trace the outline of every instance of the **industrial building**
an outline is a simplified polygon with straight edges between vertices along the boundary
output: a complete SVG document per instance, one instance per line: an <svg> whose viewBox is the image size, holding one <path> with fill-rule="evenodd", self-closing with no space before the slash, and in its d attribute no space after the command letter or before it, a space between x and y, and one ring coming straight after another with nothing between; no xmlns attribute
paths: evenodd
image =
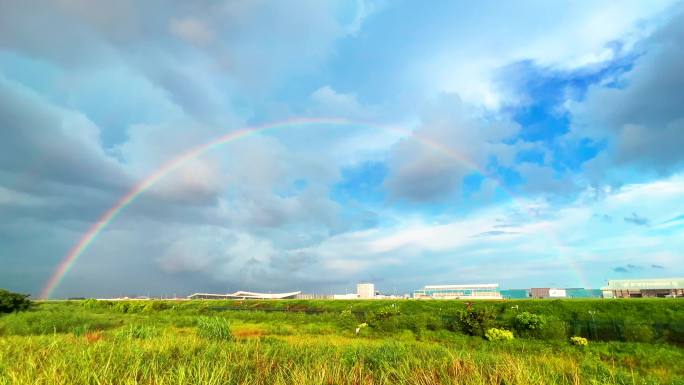
<svg viewBox="0 0 684 385"><path fill-rule="evenodd" d="M244 291L238 291L231 294L221 294L199 293L192 294L187 298L192 299L230 299L234 300L255 299L294 299L301 293L300 291L285 293L259 293Z"/></svg>
<svg viewBox="0 0 684 385"><path fill-rule="evenodd" d="M609 280L607 286L602 289L604 298L629 298L652 297L684 297L684 278L678 278L644 279L629 279Z"/></svg>
<svg viewBox="0 0 684 385"><path fill-rule="evenodd" d="M500 293L504 299L525 299L530 298L530 290L528 289L503 289L505 290L500 290Z"/></svg>
<svg viewBox="0 0 684 385"><path fill-rule="evenodd" d="M423 289L414 291L413 297L417 299L502 299L498 284L476 284L474 285L429 285L424 287Z"/></svg>
<svg viewBox="0 0 684 385"><path fill-rule="evenodd" d="M531 288L530 291L531 297L536 299L547 298L567 298L567 293L565 289L549 288Z"/></svg>
<svg viewBox="0 0 684 385"><path fill-rule="evenodd" d="M358 294L358 298L361 299L372 299L376 296L375 288L373 283L358 283L357 285L357 289L356 293Z"/></svg>

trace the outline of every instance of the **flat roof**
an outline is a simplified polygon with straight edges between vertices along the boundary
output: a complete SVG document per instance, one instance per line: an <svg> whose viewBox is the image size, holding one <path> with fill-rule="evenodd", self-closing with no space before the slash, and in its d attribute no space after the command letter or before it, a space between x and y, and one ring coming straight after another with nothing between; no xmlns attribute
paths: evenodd
<svg viewBox="0 0 684 385"><path fill-rule="evenodd" d="M603 290L638 289L679 289L684 288L684 278L680 277L681 278L669 278L647 279L625 279L609 280L607 287L602 288Z"/></svg>
<svg viewBox="0 0 684 385"><path fill-rule="evenodd" d="M424 286L424 289L457 289L478 288L496 288L500 285L496 284L474 284L470 285L466 284L467 285L428 285Z"/></svg>

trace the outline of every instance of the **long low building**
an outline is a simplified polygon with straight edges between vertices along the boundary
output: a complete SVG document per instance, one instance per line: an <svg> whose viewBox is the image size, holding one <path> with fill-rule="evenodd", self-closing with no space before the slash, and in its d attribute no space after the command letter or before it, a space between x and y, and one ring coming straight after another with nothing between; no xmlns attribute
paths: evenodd
<svg viewBox="0 0 684 385"><path fill-rule="evenodd" d="M684 278L678 278L644 279L629 279L609 280L607 286L602 288L604 298L629 298L652 297L684 297Z"/></svg>
<svg viewBox="0 0 684 385"><path fill-rule="evenodd" d="M189 296L188 299L228 299L233 300L256 299L294 299L302 292L300 291L284 293L260 293L244 291L236 291L235 293L229 294L196 293Z"/></svg>
<svg viewBox="0 0 684 385"><path fill-rule="evenodd" d="M492 300L502 299L498 284L477 284L473 285L429 285L420 290L414 290L413 297L417 299L494 299Z"/></svg>

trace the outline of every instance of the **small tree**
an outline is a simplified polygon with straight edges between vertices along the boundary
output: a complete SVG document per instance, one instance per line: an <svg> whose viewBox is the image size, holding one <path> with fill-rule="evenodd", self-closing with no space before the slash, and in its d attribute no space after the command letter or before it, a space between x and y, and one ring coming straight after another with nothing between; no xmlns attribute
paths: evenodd
<svg viewBox="0 0 684 385"><path fill-rule="evenodd" d="M470 335L484 336L486 330L489 326L496 316L493 309L489 307L485 307L474 309L469 303L467 308L458 314L458 320L461 329Z"/></svg>
<svg viewBox="0 0 684 385"><path fill-rule="evenodd" d="M0 313L8 313L25 310L29 308L32 302L28 299L29 295L14 293L0 288Z"/></svg>

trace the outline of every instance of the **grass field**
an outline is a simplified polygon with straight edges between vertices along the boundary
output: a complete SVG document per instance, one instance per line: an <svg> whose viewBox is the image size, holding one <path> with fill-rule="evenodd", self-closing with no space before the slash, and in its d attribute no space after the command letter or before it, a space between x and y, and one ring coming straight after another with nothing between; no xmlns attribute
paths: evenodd
<svg viewBox="0 0 684 385"><path fill-rule="evenodd" d="M93 301L41 302L28 311L0 316L0 384L444 384L684 384L684 300L530 300L477 303L470 309L461 301L166 301L97 302ZM513 331L514 340L489 341L482 335L492 327ZM575 335L589 338L587 346L573 346L568 338ZM528 322L530 315L541 323Z"/></svg>

